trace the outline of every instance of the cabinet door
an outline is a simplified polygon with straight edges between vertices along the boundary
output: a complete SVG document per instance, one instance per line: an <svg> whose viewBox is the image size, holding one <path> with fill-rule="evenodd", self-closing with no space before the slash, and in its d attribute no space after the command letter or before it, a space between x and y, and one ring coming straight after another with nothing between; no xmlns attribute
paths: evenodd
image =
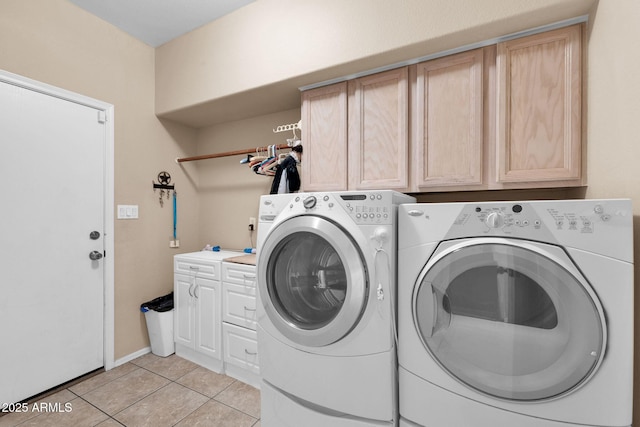
<svg viewBox="0 0 640 427"><path fill-rule="evenodd" d="M581 24L498 44L497 65L498 97L498 119L497 184L523 183L527 186L539 187L541 182L547 182L550 186L563 185L580 185L582 152L581 139L582 132L581 111L582 66L581 51Z"/></svg>
<svg viewBox="0 0 640 427"><path fill-rule="evenodd" d="M193 292L196 306L195 311L195 324L196 335L195 350L214 358L221 359L221 338L220 334L221 326L221 287L220 282L197 278Z"/></svg>
<svg viewBox="0 0 640 427"><path fill-rule="evenodd" d="M416 191L434 190L475 189L483 185L483 52L482 48L433 60L418 64L416 68L414 151L414 186Z"/></svg>
<svg viewBox="0 0 640 427"><path fill-rule="evenodd" d="M409 186L408 147L408 69L405 67L349 81L348 86L348 112L349 116L348 145L348 153L349 189L357 190L378 189L388 189L407 191Z"/></svg>
<svg viewBox="0 0 640 427"><path fill-rule="evenodd" d="M338 191L347 189L347 84L345 82L302 92L302 105L303 135L302 140L304 151L301 164L302 176L302 191Z"/></svg>
<svg viewBox="0 0 640 427"><path fill-rule="evenodd" d="M192 297L194 278L185 275L175 274L174 279L174 338L177 343L183 344L191 348L193 347L194 333L193 306Z"/></svg>

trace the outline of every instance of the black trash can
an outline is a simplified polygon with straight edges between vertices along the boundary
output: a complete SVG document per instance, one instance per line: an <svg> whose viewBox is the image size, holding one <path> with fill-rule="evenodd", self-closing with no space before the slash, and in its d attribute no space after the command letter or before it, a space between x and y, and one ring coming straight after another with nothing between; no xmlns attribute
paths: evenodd
<svg viewBox="0 0 640 427"><path fill-rule="evenodd" d="M173 335L173 311L174 305L173 292L141 304L140 309L145 315L145 319L147 326L152 353L159 356L164 357L171 355L175 352L175 345Z"/></svg>

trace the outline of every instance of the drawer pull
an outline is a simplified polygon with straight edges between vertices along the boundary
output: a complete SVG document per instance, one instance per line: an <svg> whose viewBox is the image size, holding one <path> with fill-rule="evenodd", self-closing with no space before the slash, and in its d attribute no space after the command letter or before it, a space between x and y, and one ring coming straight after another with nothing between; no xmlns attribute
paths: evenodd
<svg viewBox="0 0 640 427"><path fill-rule="evenodd" d="M256 308L250 308L246 306L244 306L244 310L247 311L254 311L252 312L256 311Z"/></svg>
<svg viewBox="0 0 640 427"><path fill-rule="evenodd" d="M244 350L246 355L254 356L257 355L257 352L251 352L246 349Z"/></svg>

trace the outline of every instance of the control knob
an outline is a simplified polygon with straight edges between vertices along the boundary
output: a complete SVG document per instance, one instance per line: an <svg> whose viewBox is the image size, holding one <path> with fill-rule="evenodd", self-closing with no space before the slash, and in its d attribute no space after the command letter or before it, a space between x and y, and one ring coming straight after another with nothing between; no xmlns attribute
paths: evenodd
<svg viewBox="0 0 640 427"><path fill-rule="evenodd" d="M317 200L315 196L309 196L303 200L303 206L307 209L311 209L315 207L317 202Z"/></svg>
<svg viewBox="0 0 640 427"><path fill-rule="evenodd" d="M389 234L386 228L382 227L377 227L379 228L376 228L372 236L371 237L372 240L374 240L380 244L380 246L387 242L389 238Z"/></svg>
<svg viewBox="0 0 640 427"><path fill-rule="evenodd" d="M498 212L492 212L487 215L485 222L490 228L499 228L503 226L504 222L504 215Z"/></svg>

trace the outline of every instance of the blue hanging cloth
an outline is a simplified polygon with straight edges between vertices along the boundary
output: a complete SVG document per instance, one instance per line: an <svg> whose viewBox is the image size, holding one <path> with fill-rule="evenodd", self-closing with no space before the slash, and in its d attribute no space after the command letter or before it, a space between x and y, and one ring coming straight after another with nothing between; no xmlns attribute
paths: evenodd
<svg viewBox="0 0 640 427"><path fill-rule="evenodd" d="M173 239L176 240L177 238L177 196L175 191L173 191Z"/></svg>

